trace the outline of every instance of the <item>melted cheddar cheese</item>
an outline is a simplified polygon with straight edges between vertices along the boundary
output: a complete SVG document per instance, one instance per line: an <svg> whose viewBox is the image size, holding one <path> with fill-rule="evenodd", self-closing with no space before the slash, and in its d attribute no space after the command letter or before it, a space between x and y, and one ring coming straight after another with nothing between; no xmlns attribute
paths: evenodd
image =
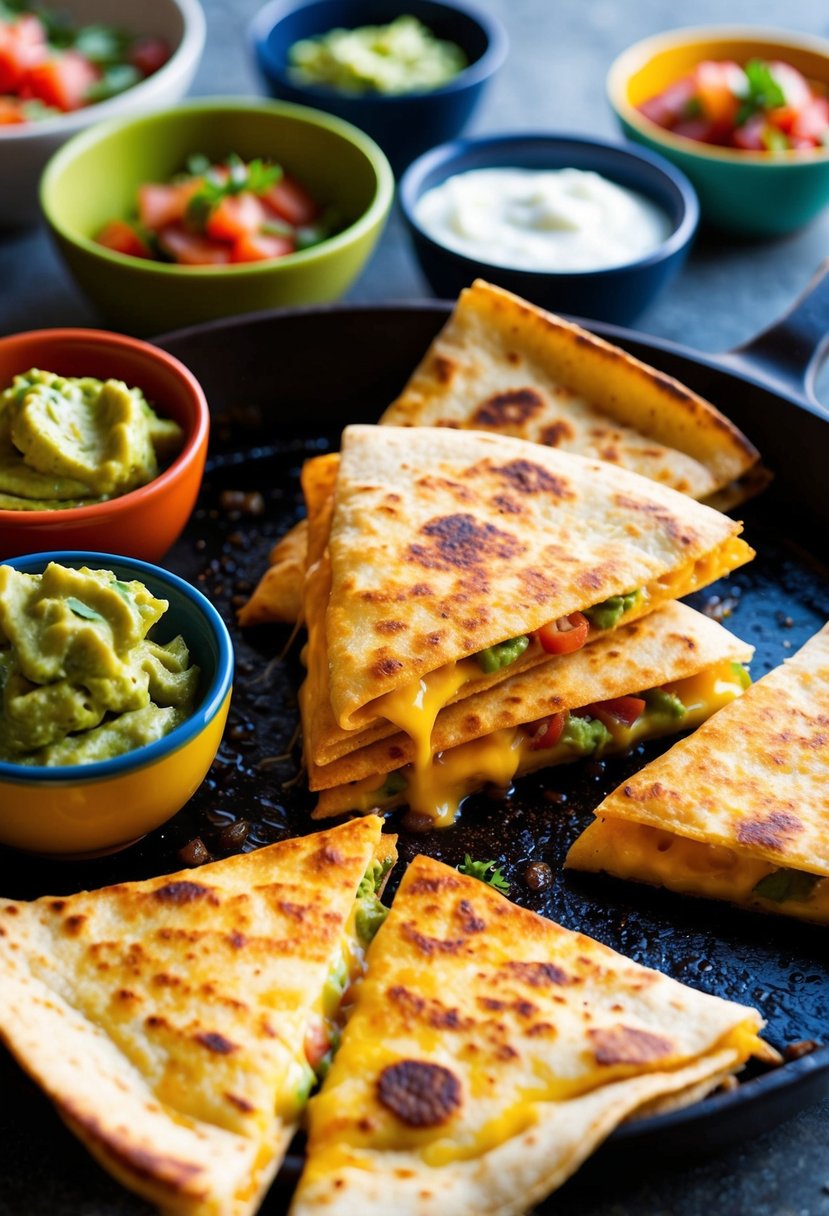
<svg viewBox="0 0 829 1216"><path fill-rule="evenodd" d="M821 879L806 900L788 899L778 902L763 898L754 891L756 884L777 870L775 865L723 846L675 835L670 831L630 821L603 817L595 820L571 847L566 864L575 869L606 872L616 877L641 881L680 893L718 899L820 923L829 923L829 876Z"/></svg>

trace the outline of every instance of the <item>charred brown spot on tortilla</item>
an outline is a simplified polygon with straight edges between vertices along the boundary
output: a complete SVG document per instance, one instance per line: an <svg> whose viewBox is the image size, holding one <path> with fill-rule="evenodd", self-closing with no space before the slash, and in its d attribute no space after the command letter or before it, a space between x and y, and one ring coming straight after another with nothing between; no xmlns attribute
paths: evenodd
<svg viewBox="0 0 829 1216"><path fill-rule="evenodd" d="M623 796L633 801L663 800L668 801L676 799L677 795L659 782L655 782L639 791L632 785L625 785L622 789Z"/></svg>
<svg viewBox="0 0 829 1216"><path fill-rule="evenodd" d="M433 519L419 530L426 543L410 544L408 552L410 558L428 569L465 571L485 565L494 558L511 559L526 551L526 546L513 535L488 522L482 523L470 514L462 513Z"/></svg>
<svg viewBox="0 0 829 1216"><path fill-rule="evenodd" d="M568 973L556 964L548 962L534 962L514 961L505 963L505 970L511 978L516 979L534 988L540 988L550 986L561 986L571 984L574 980Z"/></svg>
<svg viewBox="0 0 829 1216"><path fill-rule="evenodd" d="M304 905L297 904L287 900L278 900L277 905L280 912L287 917L298 922L302 922L305 918L307 909Z"/></svg>
<svg viewBox="0 0 829 1216"><path fill-rule="evenodd" d="M522 505L503 493L493 497L491 501L493 507L501 513L516 515L521 514L523 510Z"/></svg>
<svg viewBox="0 0 829 1216"><path fill-rule="evenodd" d="M621 1024L613 1027L590 1028L587 1033L592 1045L595 1058L598 1064L608 1066L620 1064L642 1065L669 1058L674 1052L674 1045L671 1040L634 1027L629 1027Z"/></svg>
<svg viewBox="0 0 829 1216"><path fill-rule="evenodd" d="M451 496L465 503L474 501L475 496L467 487L456 481L449 478L428 474L419 478L415 484L420 488L426 490L448 491Z"/></svg>
<svg viewBox="0 0 829 1216"><path fill-rule="evenodd" d="M156 889L153 893L153 897L160 902L180 906L200 900L204 900L214 906L218 906L220 901L211 889L200 884L184 880L169 883Z"/></svg>
<svg viewBox="0 0 829 1216"><path fill-rule="evenodd" d="M428 596L433 594L433 590L429 584L425 583L415 583L410 589L410 595L416 597L421 597Z"/></svg>
<svg viewBox="0 0 829 1216"><path fill-rule="evenodd" d="M419 951L429 957L441 954L457 954L465 945L465 938L451 939L443 939L432 937L420 932L412 922L406 922L401 927L402 936L412 943Z"/></svg>
<svg viewBox="0 0 829 1216"><path fill-rule="evenodd" d="M71 936L78 935L86 922L87 917L83 915L78 914L67 917L63 923L63 928L66 933Z"/></svg>
<svg viewBox="0 0 829 1216"><path fill-rule="evenodd" d="M243 1114L253 1113L256 1109L254 1105L245 1098L234 1093L226 1092L223 1096L227 1101Z"/></svg>
<svg viewBox="0 0 829 1216"><path fill-rule="evenodd" d="M444 1005L437 998L426 998L419 994L413 992L402 985L394 985L386 993L388 999L409 1022L416 1019L425 1022L434 1029L445 1030L459 1030L472 1024L469 1019L462 1018L458 1010Z"/></svg>
<svg viewBox="0 0 829 1216"><path fill-rule="evenodd" d="M515 491L526 495L538 493L548 493L560 499L571 499L575 497L574 493L566 479L553 474L541 466L529 460L521 458L509 462L505 465L493 467L492 471L504 478Z"/></svg>
<svg viewBox="0 0 829 1216"><path fill-rule="evenodd" d="M480 716L474 713L469 713L464 717L463 724L464 730L470 734L476 731L480 728L481 722Z"/></svg>
<svg viewBox="0 0 829 1216"><path fill-rule="evenodd" d="M472 934L483 932L487 926L485 920L475 914L472 904L467 899L462 899L458 904L455 910L455 916L459 921L464 932L471 935Z"/></svg>
<svg viewBox="0 0 829 1216"><path fill-rule="evenodd" d="M403 1060L384 1068L377 1081L377 1098L382 1105L402 1122L411 1127L420 1128L435 1127L447 1121L461 1106L462 1094L460 1082L455 1074L443 1066L419 1060Z"/></svg>
<svg viewBox="0 0 829 1216"><path fill-rule="evenodd" d="M608 445L599 452L599 455L602 460L606 462L617 463L621 461L621 454L618 448L612 445Z"/></svg>
<svg viewBox="0 0 829 1216"><path fill-rule="evenodd" d="M417 896L427 894L434 894L453 891L459 888L462 884L460 879L456 879L450 875L432 876L423 875L417 878L409 884L408 891L411 896Z"/></svg>
<svg viewBox="0 0 829 1216"><path fill-rule="evenodd" d="M403 759L405 752L398 744L389 746L387 754L390 759L397 760Z"/></svg>
<svg viewBox="0 0 829 1216"><path fill-rule="evenodd" d="M762 847L777 851L783 851L792 837L803 831L803 824L797 816L787 811L773 811L767 816L744 820L740 823L737 833L738 840L744 844Z"/></svg>
<svg viewBox="0 0 829 1216"><path fill-rule="evenodd" d="M409 627L405 622L392 619L376 621L374 627L376 632L382 635L389 635L404 631Z"/></svg>
<svg viewBox="0 0 829 1216"><path fill-rule="evenodd" d="M444 385L450 384L457 369L457 364L447 357L442 355L436 354L431 361L431 370L438 382Z"/></svg>
<svg viewBox="0 0 829 1216"><path fill-rule="evenodd" d="M153 976L151 981L154 986L165 988L175 988L181 986L183 980L178 976L161 972Z"/></svg>
<svg viewBox="0 0 829 1216"><path fill-rule="evenodd" d="M115 1000L121 1003L130 1003L141 999L136 993L131 990L121 988L115 994Z"/></svg>
<svg viewBox="0 0 829 1216"><path fill-rule="evenodd" d="M228 936L227 941L233 949L239 950L243 948L247 945L247 939L244 934L234 929Z"/></svg>
<svg viewBox="0 0 829 1216"><path fill-rule="evenodd" d="M66 901L61 899L56 899L50 902L50 909L56 913L62 912L66 906Z"/></svg>
<svg viewBox="0 0 829 1216"><path fill-rule="evenodd" d="M540 442L544 445L552 447L556 447L563 441L573 440L574 432L570 424L563 420L559 420L543 428L540 435Z"/></svg>
<svg viewBox="0 0 829 1216"><path fill-rule="evenodd" d="M77 1106L70 1100L63 1100L62 1111L84 1132L84 1136L93 1144L97 1145L125 1171L137 1178L152 1180L156 1186L160 1185L169 1192L202 1198L206 1195L206 1186L196 1181L204 1172L202 1166L138 1147L135 1138L122 1126L114 1126L110 1116L108 1124L91 1115L85 1106Z"/></svg>
<svg viewBox="0 0 829 1216"><path fill-rule="evenodd" d="M472 428L495 428L521 425L544 408L544 399L535 389L527 387L495 394L484 400L477 408L471 418Z"/></svg>
<svg viewBox="0 0 829 1216"><path fill-rule="evenodd" d="M518 576L526 593L537 603L543 603L555 594L559 588L559 584L539 569L531 567L519 570Z"/></svg>
<svg viewBox="0 0 829 1216"><path fill-rule="evenodd" d="M238 1045L234 1043L219 1032L204 1032L194 1036L196 1040L209 1051L216 1054L224 1055L228 1055L238 1050Z"/></svg>
<svg viewBox="0 0 829 1216"><path fill-rule="evenodd" d="M16 906L12 905L5 905L4 910L5 914L11 916L15 916L19 914L19 910Z"/></svg>
<svg viewBox="0 0 829 1216"><path fill-rule="evenodd" d="M370 670L373 675L380 679L393 676L403 668L403 664L401 661L388 656L382 656L371 665Z"/></svg>
<svg viewBox="0 0 829 1216"><path fill-rule="evenodd" d="M345 860L341 852L330 844L326 843L314 856L313 861L315 868L320 869L324 869L328 867L336 867L342 865Z"/></svg>
<svg viewBox="0 0 829 1216"><path fill-rule="evenodd" d="M692 544L699 539L697 534L683 521L676 518L671 511L658 503L641 501L620 493L614 496L614 502L620 507L633 511L640 512L661 526L667 536L686 546Z"/></svg>
<svg viewBox="0 0 829 1216"><path fill-rule="evenodd" d="M516 366L521 363L521 357L519 353L514 351L507 351L505 357L506 359L511 365Z"/></svg>

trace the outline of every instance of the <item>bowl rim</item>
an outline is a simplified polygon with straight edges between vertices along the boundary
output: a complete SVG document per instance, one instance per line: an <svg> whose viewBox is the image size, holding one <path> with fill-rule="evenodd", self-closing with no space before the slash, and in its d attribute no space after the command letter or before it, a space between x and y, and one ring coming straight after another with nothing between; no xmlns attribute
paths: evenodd
<svg viewBox="0 0 829 1216"><path fill-rule="evenodd" d="M462 14L481 29L488 43L479 58L469 64L443 85L431 90L414 90L399 94L384 94L373 91L350 93L322 84L295 82L270 53L269 35L280 21L299 10L313 9L329 0L270 0L254 16L248 24L247 37L249 48L264 77L285 85L322 104L334 97L343 101L372 105L403 105L410 102L460 92L490 78L502 65L509 51L509 38L505 27L496 15L469 1L429 0L435 7Z"/></svg>
<svg viewBox="0 0 829 1216"><path fill-rule="evenodd" d="M206 39L206 18L199 0L167 0L180 13L183 21L182 37L169 59L150 76L111 98L55 117L34 122L0 126L0 143L7 140L11 143L39 136L46 138L65 134L68 138L92 124L105 121L115 116L113 103L119 103L125 96L138 97L137 113L149 89L144 86L157 88L158 84L182 70L182 66L199 61L202 55ZM151 98L146 98L147 105L151 105Z"/></svg>
<svg viewBox="0 0 829 1216"><path fill-rule="evenodd" d="M124 510L140 510L145 499L161 493L185 471L206 447L210 428L210 410L203 388L193 373L180 360L148 341L114 332L89 328L63 327L25 331L0 337L0 351L23 338L49 342L89 342L115 351L128 349L150 362L168 368L177 380L183 384L195 406L195 423L181 450L169 465L148 482L113 498L74 508L27 511L0 509L0 525L18 526L22 532L27 525L44 527L47 523L84 524L99 517L103 520Z"/></svg>
<svg viewBox="0 0 829 1216"><path fill-rule="evenodd" d="M761 166L774 171L820 165L829 161L829 147L812 149L789 149L774 153L727 148L696 141L669 131L641 114L627 99L626 84L632 73L666 50L697 42L713 45L719 42L761 42L781 50L792 49L815 53L827 59L827 79L829 79L829 39L806 33L795 33L767 26L735 25L730 23L673 29L646 37L629 46L613 60L606 75L605 88L609 103L620 119L649 141L686 156L723 164Z"/></svg>
<svg viewBox="0 0 829 1216"><path fill-rule="evenodd" d="M173 588L185 597L194 610L205 622L218 647L216 673L192 715L162 738L109 759L82 764L55 766L20 765L0 760L0 782L27 785L33 783L54 785L96 782L121 776L151 765L188 744L209 725L221 708L232 686L234 671L234 650L228 629L218 611L198 589L181 577L155 564L115 554L83 550L50 550L6 559L1 563L30 574L32 567L42 568L51 561L86 565L105 570L108 562L134 571L134 577L144 580L149 575L155 582Z"/></svg>
<svg viewBox="0 0 829 1216"><path fill-rule="evenodd" d="M82 130L57 149L47 163L41 178L39 192L40 205L47 222L56 234L75 247L116 267L128 268L136 274L178 280L184 274L185 280L243 278L272 273L285 265L290 268L313 264L361 239L380 223L390 207L394 197L394 176L387 158L377 143L356 126L333 115L291 102L233 96L210 96L189 99L176 105L146 113L117 117ZM47 202L47 195L54 190L54 182L76 156L122 130L141 125L166 124L175 117L196 114L207 115L219 111L229 111L241 114L255 113L290 118L327 130L353 146L364 156L375 175L374 194L367 208L342 231L305 250L263 261L212 266L188 266L154 261L116 252L79 233L65 222Z"/></svg>
<svg viewBox="0 0 829 1216"><path fill-rule="evenodd" d="M479 275L486 270L523 276L533 280L577 278L581 280L592 280L646 269L664 261L688 245L693 238L699 224L700 210L697 194L687 176L675 165L651 150L572 133L512 132L492 136L462 137L430 149L415 160L402 176L399 188L400 209L406 222L421 239L444 256L450 256L469 267L471 273ZM421 196L422 181L432 169L452 162L472 149L499 149L515 143L571 147L578 146L605 152L636 162L642 162L662 173L679 197L682 208L680 219L655 249L638 258L606 267L589 270L539 270L489 262L484 257L475 257L453 249L439 241L420 224L415 216L415 206Z"/></svg>

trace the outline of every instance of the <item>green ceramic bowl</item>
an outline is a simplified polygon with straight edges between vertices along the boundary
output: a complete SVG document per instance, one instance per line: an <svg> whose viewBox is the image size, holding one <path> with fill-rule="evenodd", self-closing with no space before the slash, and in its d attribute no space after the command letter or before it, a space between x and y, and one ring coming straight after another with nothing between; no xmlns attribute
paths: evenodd
<svg viewBox="0 0 829 1216"><path fill-rule="evenodd" d="M669 31L646 39L630 47L612 63L607 79L608 97L626 136L671 160L690 178L698 193L703 220L720 228L746 235L777 235L792 231L813 219L829 202L829 149L778 153L754 152L711 146L672 134L643 116L636 106L663 90L704 59L734 60L742 64L753 58L784 61L801 71L809 79L829 91L829 40L754 27L712 26Z"/></svg>
<svg viewBox="0 0 829 1216"><path fill-rule="evenodd" d="M66 143L49 161L40 184L41 205L57 246L79 285L113 325L136 333L152 333L238 313L336 300L345 291L364 266L379 237L393 198L393 175L380 147L353 126L326 114L291 104L239 99L199 99L143 118L114 120L86 131ZM343 231L317 246L276 260L219 267L183 267L121 255L96 244L92 237L108 219L134 214L137 186L146 181L165 181L183 168L189 155L198 152L218 161L233 151L243 158L270 157L303 183L321 204L334 206L347 224Z"/></svg>

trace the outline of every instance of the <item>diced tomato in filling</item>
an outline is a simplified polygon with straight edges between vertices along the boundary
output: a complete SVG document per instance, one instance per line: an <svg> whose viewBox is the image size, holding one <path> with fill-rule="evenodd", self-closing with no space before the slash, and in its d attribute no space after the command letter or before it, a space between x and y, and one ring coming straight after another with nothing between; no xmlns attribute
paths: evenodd
<svg viewBox="0 0 829 1216"><path fill-rule="evenodd" d="M320 1020L313 1019L307 1030L304 1043L304 1053L309 1064L315 1072L332 1045L327 1030Z"/></svg>
<svg viewBox="0 0 829 1216"><path fill-rule="evenodd" d="M86 57L72 50L51 56L30 67L26 75L25 88L26 95L37 99L64 112L70 112L83 106L89 89L98 78L98 72Z"/></svg>
<svg viewBox="0 0 829 1216"><path fill-rule="evenodd" d="M296 250L294 243L290 238L281 236L262 233L244 233L233 244L231 254L231 262L254 262L278 258L292 253Z"/></svg>
<svg viewBox="0 0 829 1216"><path fill-rule="evenodd" d="M283 174L279 181L262 196L264 203L280 218L296 227L303 227L311 224L317 219L319 212L317 204L303 187L287 174Z"/></svg>
<svg viewBox="0 0 829 1216"><path fill-rule="evenodd" d="M98 233L96 237L96 242L116 252L142 258L152 258L152 251L128 222L120 220L114 220L107 223Z"/></svg>
<svg viewBox="0 0 829 1216"><path fill-rule="evenodd" d="M170 49L165 40L150 35L139 37L130 48L128 56L129 63L136 68L146 77L159 70L170 59Z"/></svg>
<svg viewBox="0 0 829 1216"><path fill-rule="evenodd" d="M216 240L233 241L246 234L256 233L267 219L267 212L258 198L252 193L244 192L237 195L229 195L221 199L209 215L205 225L205 234Z"/></svg>
<svg viewBox="0 0 829 1216"><path fill-rule="evenodd" d="M578 716L587 716L599 719L607 724L608 721L618 723L630 728L639 719L646 707L646 701L642 698L631 696L623 696L595 703L581 708L578 712Z"/></svg>
<svg viewBox="0 0 829 1216"><path fill-rule="evenodd" d="M180 224L175 223L163 227L158 233L159 244L175 261L183 265L215 265L228 264L230 260L230 246L217 242L188 230Z"/></svg>
<svg viewBox="0 0 829 1216"><path fill-rule="evenodd" d="M155 231L185 218L188 202L201 185L201 179L195 178L182 183L171 184L157 183L146 183L140 186L138 192L138 219L142 227Z"/></svg>
<svg viewBox="0 0 829 1216"><path fill-rule="evenodd" d="M567 718L567 712L560 712L536 724L536 728L531 737L530 750L540 750L552 748L558 743L563 733Z"/></svg>
<svg viewBox="0 0 829 1216"><path fill-rule="evenodd" d="M589 620L580 612L576 612L542 626L535 634L543 648L547 653L558 654L570 653L581 648L585 644L589 631Z"/></svg>

